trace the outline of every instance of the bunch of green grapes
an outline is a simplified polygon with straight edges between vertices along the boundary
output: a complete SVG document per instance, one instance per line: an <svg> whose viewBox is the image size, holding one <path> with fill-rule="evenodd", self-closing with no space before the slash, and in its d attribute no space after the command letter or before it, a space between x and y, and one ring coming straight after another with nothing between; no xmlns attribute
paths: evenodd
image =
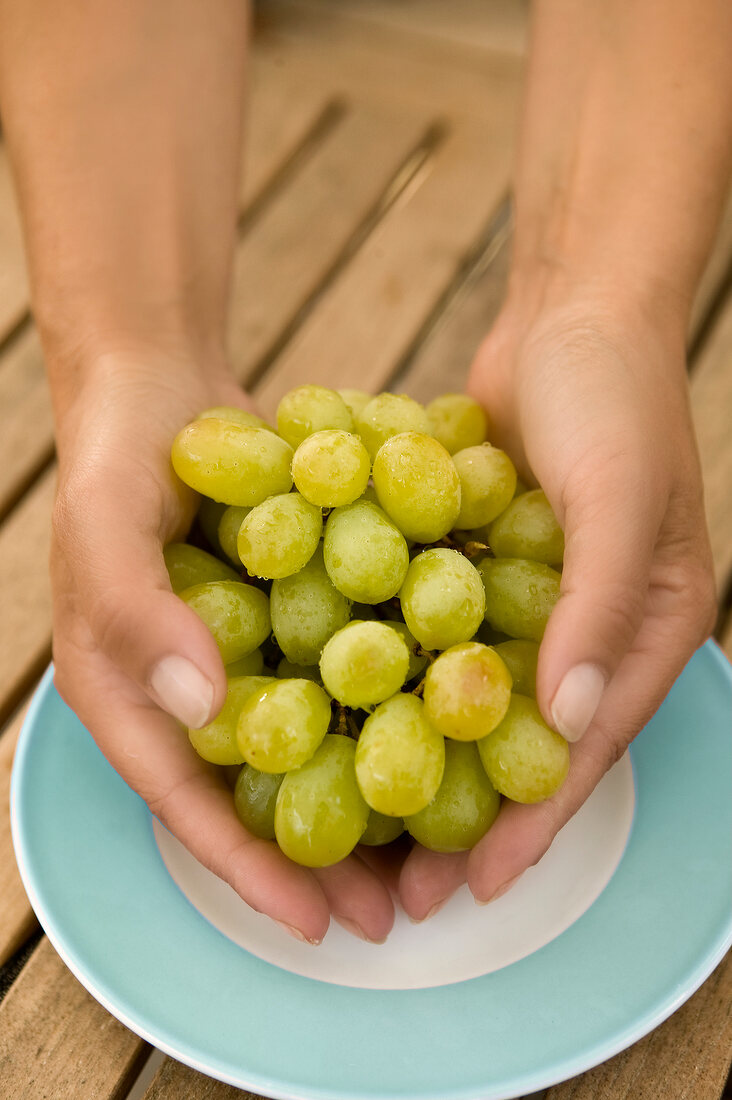
<svg viewBox="0 0 732 1100"><path fill-rule="evenodd" d="M277 408L276 430L254 414L227 407L206 410L177 435L171 461L180 479L202 495L194 542L166 546L165 559L172 587L209 627L226 665L228 688L225 705L210 725L188 731L191 744L206 761L235 771L234 804L242 823L257 837L274 839L290 859L307 866L322 867L344 859L357 844L386 845L407 830L416 841L441 853L469 849L491 828L503 797L525 803L546 800L561 787L569 767L568 744L544 722L534 699L538 646L559 591L564 536L543 493L521 486L510 458L487 441L487 416L467 395L443 394L425 408L409 397L303 385L286 394Z"/></svg>

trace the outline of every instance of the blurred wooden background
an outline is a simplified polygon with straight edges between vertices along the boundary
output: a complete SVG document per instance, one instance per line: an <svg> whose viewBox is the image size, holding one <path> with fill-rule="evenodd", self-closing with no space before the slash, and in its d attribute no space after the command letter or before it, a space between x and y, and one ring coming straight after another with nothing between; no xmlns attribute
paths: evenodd
<svg viewBox="0 0 732 1100"><path fill-rule="evenodd" d="M510 174L527 34L527 3L511 0L267 0L259 6L252 64L252 89L231 324L231 348L236 371L268 412L286 389L303 380L363 388L404 390L420 400L461 386L474 351L497 313L504 289L511 239ZM46 567L55 472L51 415L40 347L32 322L20 235L5 149L0 141L0 604L0 800L0 1094L10 1100L138 1100L227 1100L241 1094L154 1052L116 1021L84 991L40 933L14 866L6 807L13 750L26 702L50 657L50 601ZM689 1002L655 1032L600 1067L543 1094L550 1100L720 1100L732 1057L732 967L728 958ZM721 601L717 637L732 654L732 507L732 209L729 205L699 293L689 337L692 404L704 470L707 507Z"/></svg>

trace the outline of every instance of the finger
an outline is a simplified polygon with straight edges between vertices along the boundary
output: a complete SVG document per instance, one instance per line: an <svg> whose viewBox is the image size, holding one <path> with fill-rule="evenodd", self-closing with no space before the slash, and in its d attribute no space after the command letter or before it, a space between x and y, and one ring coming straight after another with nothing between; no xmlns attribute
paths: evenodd
<svg viewBox="0 0 732 1100"><path fill-rule="evenodd" d="M649 584L651 565L666 501L638 486L638 471L644 464L621 454L612 461L596 464L592 476L575 477L564 489L564 522L566 546L560 598L550 617L541 647L537 677L537 699L545 719L569 741L576 741L585 733L615 672L634 639L642 621Z"/></svg>
<svg viewBox="0 0 732 1100"><path fill-rule="evenodd" d="M392 927L394 919L394 907L387 888L374 871L364 863L355 854L332 866L314 870L313 874L324 894L334 919L355 936L373 943L383 943Z"/></svg>
<svg viewBox="0 0 732 1100"><path fill-rule="evenodd" d="M62 499L57 508L55 527L57 590L75 592L80 609L100 650L157 704L188 727L197 728L207 723L219 710L227 693L224 669L214 638L198 616L172 593L162 554L162 538L151 517L161 512L144 494L144 508L132 504L122 516L112 487L108 496L94 489L93 509L87 499L81 508L76 492ZM57 578L63 568L68 576Z"/></svg>
<svg viewBox="0 0 732 1100"><path fill-rule="evenodd" d="M416 844L404 864L400 879L400 898L405 912L414 921L426 920L437 912L466 880L468 853L443 854L428 850Z"/></svg>
<svg viewBox="0 0 732 1100"><path fill-rule="evenodd" d="M199 861L228 883L252 907L286 926L293 934L312 943L319 943L327 931L330 915L327 899L311 872L289 861L274 843L258 839L247 832L235 815L232 796L220 771L198 758L183 730L167 715L156 707L103 656L80 653L58 638L55 651L58 688L92 734L106 757L128 784L144 798L151 810Z"/></svg>
<svg viewBox="0 0 732 1100"><path fill-rule="evenodd" d="M570 745L570 771L563 787L553 798L535 805L522 805L505 800L493 827L470 853L467 871L469 885L477 901L485 902L501 895L528 867L537 863L548 849L559 831L581 806L605 773L621 756L633 738L651 718L685 665L689 654L701 640L698 616L689 614L686 594L675 601L676 613L648 614L607 690L589 729L580 742ZM668 605L668 592L653 596L651 603Z"/></svg>

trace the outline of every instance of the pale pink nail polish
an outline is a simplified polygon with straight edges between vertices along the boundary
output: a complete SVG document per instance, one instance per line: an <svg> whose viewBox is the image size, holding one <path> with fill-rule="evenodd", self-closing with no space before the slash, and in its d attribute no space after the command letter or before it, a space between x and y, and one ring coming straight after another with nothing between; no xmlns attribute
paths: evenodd
<svg viewBox="0 0 732 1100"><path fill-rule="evenodd" d="M187 727L196 729L205 725L209 720L211 712L214 692L213 685L190 660L177 655L171 655L162 659L153 670L150 680L151 687L159 699L162 707Z"/></svg>
<svg viewBox="0 0 732 1100"><path fill-rule="evenodd" d="M593 719L605 688L605 678L600 668L593 664L583 663L572 668L566 673L557 690L551 705L552 720L557 731L569 742L576 742L583 736Z"/></svg>

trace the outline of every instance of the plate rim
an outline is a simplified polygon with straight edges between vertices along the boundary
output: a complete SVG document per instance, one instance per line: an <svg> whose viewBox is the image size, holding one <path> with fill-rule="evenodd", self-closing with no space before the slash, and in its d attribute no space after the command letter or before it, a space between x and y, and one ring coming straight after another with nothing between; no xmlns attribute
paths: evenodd
<svg viewBox="0 0 732 1100"><path fill-rule="evenodd" d="M32 870L27 863L19 808L24 758L32 739L36 719L53 688L53 667L51 663L39 682L21 728L11 777L10 804L11 831L20 876L32 907L52 946L75 977L109 1013L136 1034L164 1053L198 1071L239 1088L244 1088L280 1100L345 1100L343 1088L303 1086L294 1091L283 1082L279 1084L255 1072L228 1074L216 1065L216 1059L202 1060L184 1044L178 1045L109 998L96 980L94 963L84 966L67 946L63 930L57 927L54 916L45 907L36 891ZM653 1007L607 1037L598 1040L572 1057L562 1057L541 1069L519 1075L501 1084L500 1091L477 1090L473 1085L454 1086L448 1095L450 1100L506 1100L548 1087L587 1071L617 1054L654 1030L690 998L719 964L732 945L732 913L727 925L688 970L687 979L666 996L655 1001ZM732 681L732 668L720 647L711 639L697 652L706 651L728 681ZM448 1100L445 1089L441 1087L433 1092L420 1091L418 1100ZM374 1092L351 1089L348 1095L355 1100L373 1096ZM152 814L148 816L150 843L156 848L152 828ZM184 904L197 912L182 892L176 887ZM456 983L451 988L484 979L476 978ZM395 1100L403 1100L406 1093L393 1094ZM391 1100L391 1096L379 1093L380 1100Z"/></svg>

